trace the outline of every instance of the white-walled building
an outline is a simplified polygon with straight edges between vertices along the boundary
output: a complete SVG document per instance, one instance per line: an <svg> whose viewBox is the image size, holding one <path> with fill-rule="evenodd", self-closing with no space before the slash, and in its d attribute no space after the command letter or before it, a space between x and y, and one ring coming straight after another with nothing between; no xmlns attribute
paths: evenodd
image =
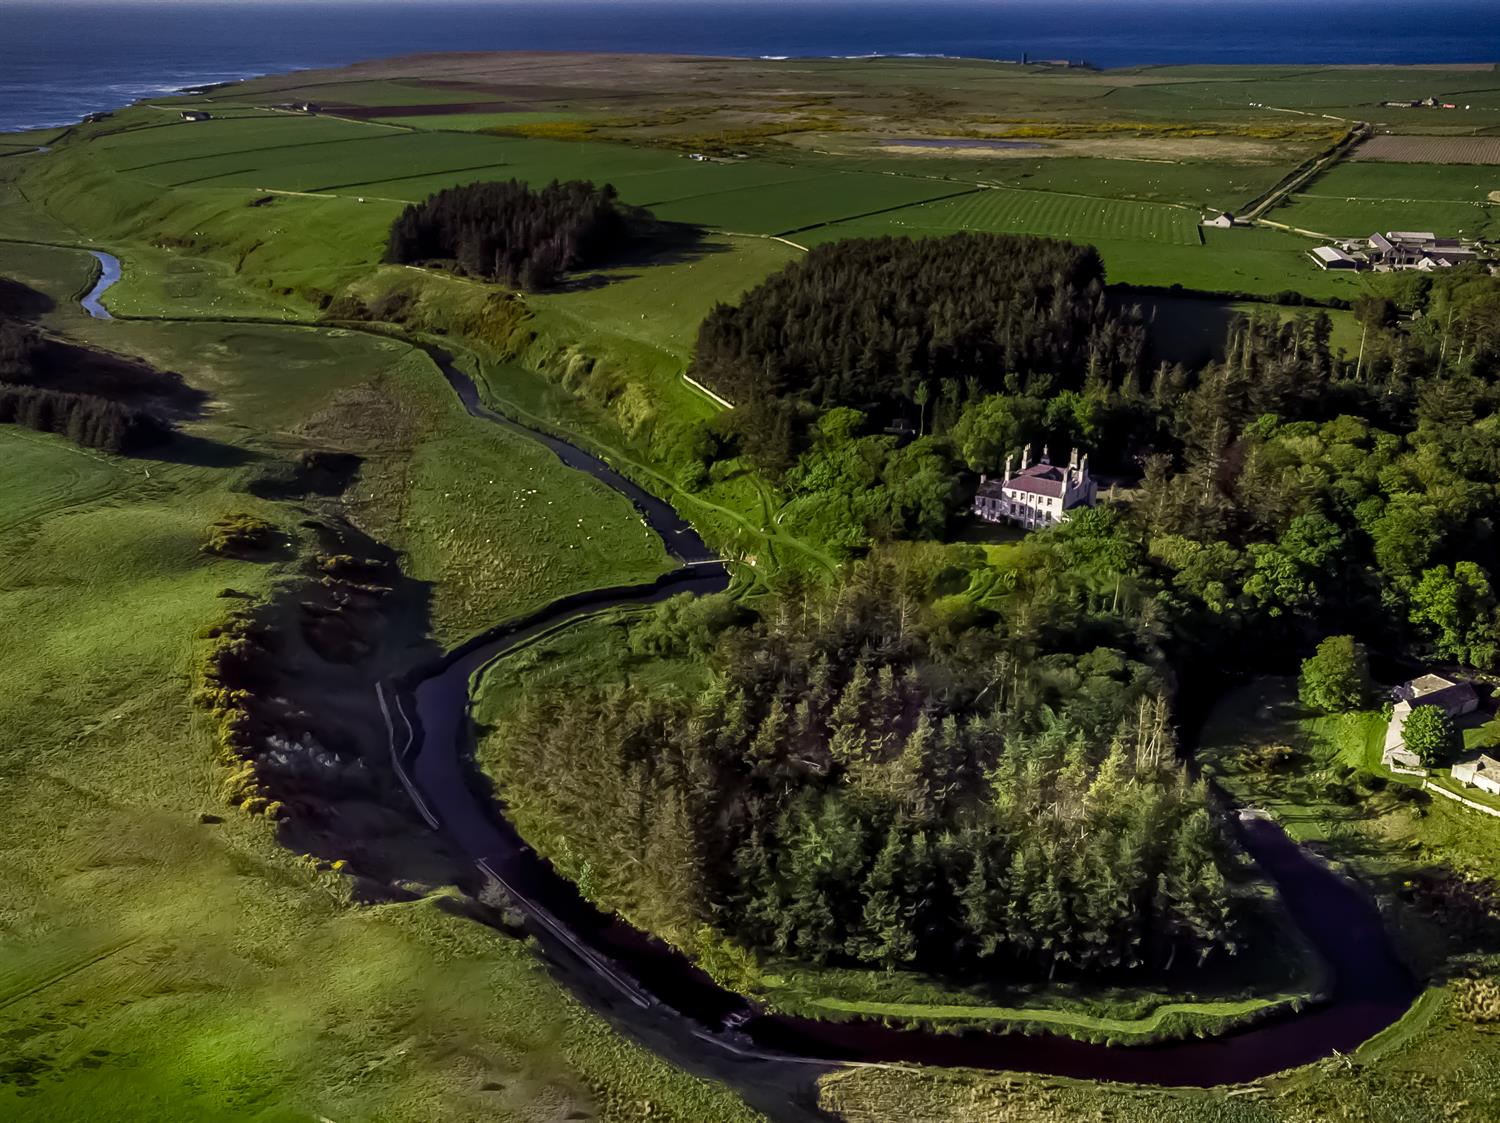
<svg viewBox="0 0 1500 1123"><path fill-rule="evenodd" d="M1451 777L1457 782L1466 786L1472 786L1496 795L1500 795L1500 762L1484 753L1478 757L1455 765L1451 768Z"/></svg>
<svg viewBox="0 0 1500 1123"><path fill-rule="evenodd" d="M1045 446L1040 462L1030 465L1031 446L1027 445L1023 451L1019 471L1012 473L1013 458L1007 457L1003 479L991 479L983 475L972 508L976 515L990 522L1011 522L1029 529L1057 524L1067 517L1067 511L1080 506L1093 506L1097 500L1097 486L1089 472L1087 454L1080 458L1076 449L1072 451L1068 468L1052 465Z"/></svg>

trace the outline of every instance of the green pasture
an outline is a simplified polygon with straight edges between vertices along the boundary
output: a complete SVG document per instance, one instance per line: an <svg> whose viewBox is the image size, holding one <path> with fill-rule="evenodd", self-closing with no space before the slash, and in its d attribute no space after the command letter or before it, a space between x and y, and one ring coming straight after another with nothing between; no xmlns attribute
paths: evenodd
<svg viewBox="0 0 1500 1123"><path fill-rule="evenodd" d="M408 114L376 118L377 122L430 131L437 130L468 132L482 132L523 126L557 124L605 119L607 114L592 112L551 112L528 110L512 111ZM464 100L458 96L453 100Z"/></svg>
<svg viewBox="0 0 1500 1123"><path fill-rule="evenodd" d="M708 236L697 246L684 251L685 260L602 271L599 276L605 283L570 291L530 296L528 301L542 317L571 320L571 329L582 340L594 335L611 335L640 342L686 361L703 317L718 303L734 302L745 290L803 255L798 249L768 238Z"/></svg>
<svg viewBox="0 0 1500 1123"><path fill-rule="evenodd" d="M1044 234L1077 241L1104 239L1155 242L1186 246L1199 246L1198 212L1186 208L1065 194L1000 188L909 208L884 216L894 230L939 231L956 230Z"/></svg>
<svg viewBox="0 0 1500 1123"><path fill-rule="evenodd" d="M329 80L310 82L294 73L241 83L207 95L208 100L253 101L268 105L308 102L331 105L342 104L364 106L443 104L481 99L467 90L429 86L401 80Z"/></svg>
<svg viewBox="0 0 1500 1123"><path fill-rule="evenodd" d="M810 180L778 183L671 202L653 209L660 218L725 230L757 234L790 234L817 226L910 205L968 190L964 185L906 177L853 172L836 172Z"/></svg>
<svg viewBox="0 0 1500 1123"><path fill-rule="evenodd" d="M55 438L0 426L0 638L11 662L0 706L0 872L11 892L0 906L0 1031L7 1043L0 1079L0 1114L8 1119L347 1118L598 1117L647 1101L665 1119L750 1119L733 1095L680 1073L624 1039L557 989L523 945L439 908L447 891L421 884L410 903L356 905L346 878L323 872L278 845L273 825L230 811L217 798L224 772L191 695L206 629L229 612L226 588L259 598L288 576L288 563L212 559L199 549L208 523L230 512L253 512L300 536L301 505L256 499L251 483L299 447L344 448L366 458L359 486L380 488L379 507L407 523L409 558L427 579L482 590L482 597L438 602L453 635L478 626L468 612L515 613L531 605L521 561L562 588L598 583L582 571L607 554L609 574L658 568L660 554L630 544L646 534L626 503L563 469L539 445L492 437L464 415L434 369L398 344L344 333L237 324L87 321L66 306L87 258L0 244L0 271L42 286L60 303L48 323L175 370L212 393L215 406L170 459L96 457ZM596 544L589 562L567 548L571 528L540 544L516 498L524 484L544 510L594 520L575 534ZM453 534L493 538L483 551L504 566L466 579L462 547L435 567L430 544Z"/></svg>
<svg viewBox="0 0 1500 1123"><path fill-rule="evenodd" d="M1398 203L1415 202L1487 202L1489 193L1500 190L1500 166L1343 161L1320 175L1297 194L1301 197L1357 200Z"/></svg>
<svg viewBox="0 0 1500 1123"><path fill-rule="evenodd" d="M1500 188L1500 169L1480 166L1344 162L1323 174L1265 217L1271 220L1333 236L1366 236L1373 232L1391 230L1430 230L1442 236L1493 238L1500 234L1500 206L1488 197Z"/></svg>
<svg viewBox="0 0 1500 1123"><path fill-rule="evenodd" d="M1090 158L1057 156L1044 159L1017 161L1005 160L993 161L987 179L1025 189L1101 196L1158 203L1176 203L1211 210L1233 210L1272 187L1290 168L1293 163L1249 164Z"/></svg>
<svg viewBox="0 0 1500 1123"><path fill-rule="evenodd" d="M1468 239L1492 239L1500 234L1500 207L1491 204L1428 200L1388 200L1374 201L1339 199L1322 196L1294 194L1288 204L1278 207L1265 217L1271 220L1332 237L1365 237L1372 233L1393 230L1431 231L1443 237L1460 237Z"/></svg>

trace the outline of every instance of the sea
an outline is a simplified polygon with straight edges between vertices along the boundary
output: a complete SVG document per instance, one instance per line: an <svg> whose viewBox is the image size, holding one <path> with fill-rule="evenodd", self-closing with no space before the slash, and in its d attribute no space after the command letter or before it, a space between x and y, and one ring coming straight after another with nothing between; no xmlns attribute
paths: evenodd
<svg viewBox="0 0 1500 1123"><path fill-rule="evenodd" d="M661 52L773 58L883 55L1063 59L1107 68L1155 64L1402 64L1500 61L1500 0L791 0L299 0L0 0L0 131L57 125L184 87L419 52L498 50Z"/></svg>

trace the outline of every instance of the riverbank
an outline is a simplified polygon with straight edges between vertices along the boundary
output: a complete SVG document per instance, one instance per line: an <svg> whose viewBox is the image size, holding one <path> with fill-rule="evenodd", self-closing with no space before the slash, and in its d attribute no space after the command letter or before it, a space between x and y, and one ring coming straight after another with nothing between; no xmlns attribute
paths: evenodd
<svg viewBox="0 0 1500 1123"><path fill-rule="evenodd" d="M45 290L55 304L43 325L97 347L153 357L217 399L212 416L191 426L179 460L91 455L60 440L0 427L0 455L9 470L0 493L0 640L15 660L0 710L3 717L0 862L19 907L0 917L6 1059L0 1078L0 1115L15 1121L107 1117L121 1121L266 1112L403 1120L482 1117L543 1103L597 1117L651 1101L658 1119L761 1119L720 1082L696 1078L632 1042L556 984L521 941L473 922L463 897L445 885L453 864L396 795L384 805L354 775L327 809L346 843L310 859L278 838L279 825L226 806L209 723L191 704L191 675L223 615L245 604L275 601L320 550L307 520L336 526L337 505L285 487L281 464L331 441L362 453L369 472L399 459L391 433L417 439L428 404L466 423L441 375L398 344L326 329L91 319L75 303L96 267L85 252L0 244L0 272ZM267 519L296 538L295 550L258 560L225 559L199 551L209 524L240 511ZM442 504L443 488L404 505L414 534L496 534L515 519L484 504ZM308 659L300 689L327 689L316 719L353 735L378 716L368 691L335 684ZM533 444L486 431L487 480L518 484L556 458ZM425 620L398 616L378 662L413 659ZM410 428L384 430L375 448L361 442L396 403ZM402 886L382 885L375 876L389 851L402 853ZM523 592L502 582L475 611L512 612L494 598ZM547 483L551 499L583 483L566 474ZM290 604L292 650L302 652L297 603ZM619 503L622 525L644 535L627 504ZM271 499L256 493L271 479L283 489ZM552 578L568 578L551 551ZM326 738L342 757L351 745Z"/></svg>

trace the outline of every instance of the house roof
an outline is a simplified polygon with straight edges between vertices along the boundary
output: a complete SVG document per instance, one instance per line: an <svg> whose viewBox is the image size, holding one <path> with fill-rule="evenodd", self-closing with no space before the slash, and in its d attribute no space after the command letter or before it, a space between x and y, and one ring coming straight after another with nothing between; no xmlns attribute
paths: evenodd
<svg viewBox="0 0 1500 1123"><path fill-rule="evenodd" d="M1485 754L1481 754L1476 758L1461 762L1453 766L1451 771L1456 774L1461 772L1466 775L1476 776L1480 775L1495 776L1500 776L1500 762Z"/></svg>
<svg viewBox="0 0 1500 1123"><path fill-rule="evenodd" d="M1378 233L1370 235L1368 240L1371 247L1382 251L1393 249L1393 244L1386 237Z"/></svg>
<svg viewBox="0 0 1500 1123"><path fill-rule="evenodd" d="M1066 470L1060 467L1044 463L1032 466L1018 473L1005 483L1006 490L1017 491L1054 497L1060 497L1064 494L1066 486Z"/></svg>
<svg viewBox="0 0 1500 1123"><path fill-rule="evenodd" d="M1423 244L1435 241L1436 235L1432 232L1394 231L1387 231L1386 236L1392 243L1412 243Z"/></svg>
<svg viewBox="0 0 1500 1123"><path fill-rule="evenodd" d="M976 497L999 499L1004 498L1004 485L1000 479L987 479L980 484L976 492Z"/></svg>
<svg viewBox="0 0 1500 1123"><path fill-rule="evenodd" d="M1319 246L1310 251L1312 255L1327 263L1340 262L1348 263L1356 261L1351 255L1335 247L1327 246Z"/></svg>
<svg viewBox="0 0 1500 1123"><path fill-rule="evenodd" d="M1437 674L1426 674L1396 688L1396 697L1412 705L1436 705L1452 713L1473 708L1479 700L1471 683L1457 682Z"/></svg>

